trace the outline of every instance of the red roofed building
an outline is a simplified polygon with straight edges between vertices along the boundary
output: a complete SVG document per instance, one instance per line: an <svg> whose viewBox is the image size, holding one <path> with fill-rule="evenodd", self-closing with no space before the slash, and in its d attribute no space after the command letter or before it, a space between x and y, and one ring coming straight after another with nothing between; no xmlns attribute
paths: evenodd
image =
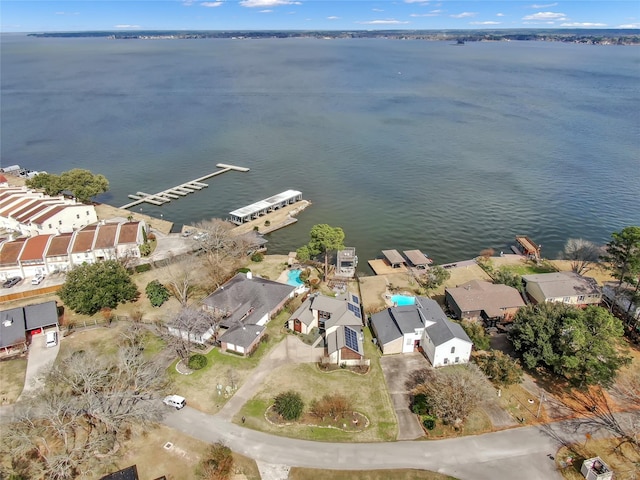
<svg viewBox="0 0 640 480"><path fill-rule="evenodd" d="M30 238L26 241L19 258L19 262L22 269L23 277L32 276L38 273L46 273L45 261L45 257L44 253L53 236L54 235L42 235Z"/></svg>

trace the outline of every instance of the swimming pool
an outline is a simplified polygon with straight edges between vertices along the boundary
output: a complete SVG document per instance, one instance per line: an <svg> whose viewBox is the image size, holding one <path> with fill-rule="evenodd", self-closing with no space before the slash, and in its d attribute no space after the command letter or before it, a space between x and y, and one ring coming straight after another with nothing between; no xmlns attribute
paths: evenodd
<svg viewBox="0 0 640 480"><path fill-rule="evenodd" d="M396 306L403 306L414 305L416 300L414 296L400 295L392 295L391 298L391 302Z"/></svg>
<svg viewBox="0 0 640 480"><path fill-rule="evenodd" d="M289 285L297 287L303 285L303 283L305 283L300 280L300 275L302 270L298 269L292 269L294 270L289 270L288 274L287 283Z"/></svg>

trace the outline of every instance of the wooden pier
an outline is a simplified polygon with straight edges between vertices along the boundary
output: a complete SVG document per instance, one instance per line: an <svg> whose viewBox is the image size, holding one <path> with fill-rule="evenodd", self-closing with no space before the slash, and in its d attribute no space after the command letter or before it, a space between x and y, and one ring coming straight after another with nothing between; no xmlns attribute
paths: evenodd
<svg viewBox="0 0 640 480"><path fill-rule="evenodd" d="M215 166L221 169L216 171L160 192L151 194L139 191L134 194L129 194L128 197L134 201L120 207L123 209L127 209L143 203L148 203L156 206L160 206L171 201L203 189L209 186L203 181L232 170L242 172L246 172L250 170L249 168L236 166L220 163Z"/></svg>

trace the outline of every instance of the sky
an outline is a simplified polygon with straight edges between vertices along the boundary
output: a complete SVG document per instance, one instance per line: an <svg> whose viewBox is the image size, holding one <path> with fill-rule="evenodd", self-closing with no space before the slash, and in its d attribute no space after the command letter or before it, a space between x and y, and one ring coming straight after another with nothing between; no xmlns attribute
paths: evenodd
<svg viewBox="0 0 640 480"><path fill-rule="evenodd" d="M465 1L379 0L218 0L207 1L187 0L76 0L70 1L48 0L1 0L0 5L0 32L103 31L167 30L348 30L447 29L572 28L640 28L640 0L575 0L571 1L469 0Z"/></svg>

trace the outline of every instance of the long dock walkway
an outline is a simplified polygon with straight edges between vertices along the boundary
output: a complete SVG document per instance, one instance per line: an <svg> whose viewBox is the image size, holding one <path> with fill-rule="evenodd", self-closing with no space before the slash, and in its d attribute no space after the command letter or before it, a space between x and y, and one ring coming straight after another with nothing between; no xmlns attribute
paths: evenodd
<svg viewBox="0 0 640 480"><path fill-rule="evenodd" d="M249 172L249 168L219 163L215 166L221 169L163 191L153 194L151 194L139 191L134 194L129 194L128 197L134 201L121 206L122 209L128 209L142 203L148 203L156 206L160 206L171 201L203 189L209 185L203 181L232 170L242 172Z"/></svg>

